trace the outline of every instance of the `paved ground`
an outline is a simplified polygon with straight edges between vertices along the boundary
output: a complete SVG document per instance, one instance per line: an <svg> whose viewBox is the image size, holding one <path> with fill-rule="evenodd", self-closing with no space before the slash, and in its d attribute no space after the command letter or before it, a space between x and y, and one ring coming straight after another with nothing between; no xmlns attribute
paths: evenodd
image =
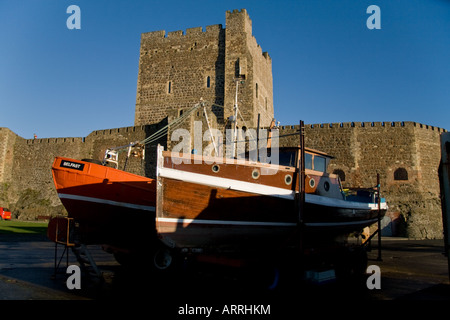
<svg viewBox="0 0 450 320"><path fill-rule="evenodd" d="M240 273L224 268L203 265L187 269L180 274L167 277L154 277L145 264L131 270L119 266L110 254L103 252L100 247L93 246L89 247L104 275L105 280L102 285L88 284L83 277L82 290L68 290L66 284L65 259L62 260L59 272L54 278L55 245L43 236L10 236L0 235L0 300L60 300L141 301L151 308L157 308L162 305L170 312L176 314L181 306L201 306L209 303L220 311L225 304L234 304L271 305L272 314L279 310L295 309L298 303L306 301L310 302L339 300L369 302L384 300L396 301L409 300L450 301L450 289L447 259L443 254L443 240L411 240L384 238L382 244L382 261L377 261L377 250L369 252L369 265L379 266L381 273L381 289L368 290L365 280L355 283L335 283L320 285L304 285L300 287L292 280L281 274L279 287L271 291L263 290L252 277L253 271ZM70 253L69 264L77 264L74 255ZM58 256L62 254L63 247L59 247Z"/></svg>

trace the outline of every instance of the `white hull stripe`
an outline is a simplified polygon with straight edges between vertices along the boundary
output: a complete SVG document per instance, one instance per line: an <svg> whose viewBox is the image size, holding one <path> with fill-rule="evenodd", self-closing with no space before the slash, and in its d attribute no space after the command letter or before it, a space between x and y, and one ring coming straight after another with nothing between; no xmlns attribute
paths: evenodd
<svg viewBox="0 0 450 320"><path fill-rule="evenodd" d="M296 223L282 222L268 222L254 221L256 222L250 221L236 221L216 220L194 219L189 219L167 218L156 218L156 222L171 223L180 223L189 225L190 224L201 224L224 225L230 225L253 226L263 226L286 227L293 227L297 225Z"/></svg>
<svg viewBox="0 0 450 320"><path fill-rule="evenodd" d="M67 199L97 203L115 206L134 209L148 211L155 212L155 207L151 206L139 205L130 203L120 202L109 200L91 197L82 196L69 194L58 193L59 198L62 199Z"/></svg>
<svg viewBox="0 0 450 320"><path fill-rule="evenodd" d="M253 183L241 181L233 179L218 177L168 168L158 168L158 175L161 177L184 181L186 182L239 191L282 198L290 200L294 200L294 190L286 189ZM305 194L305 201L308 203L330 207L354 209L373 210L378 209L378 205L374 204L351 201L310 194ZM387 209L386 203L381 203L381 209Z"/></svg>
<svg viewBox="0 0 450 320"><path fill-rule="evenodd" d="M156 218L156 222L171 223L177 223L189 225L192 224L199 224L222 225L229 225L252 226L262 226L285 227L294 227L298 225L296 223L282 222L263 222L255 221L257 222L247 221L237 221L215 220L193 219L164 218ZM309 223L305 223L306 226L315 227L326 227L347 226L373 223L377 221L377 218L374 219L357 221L341 222L325 222Z"/></svg>
<svg viewBox="0 0 450 320"><path fill-rule="evenodd" d="M264 195L292 200L294 199L294 193L292 190L275 187L231 179L184 171L168 168L158 168L158 175L161 177L179 180L187 182L233 190Z"/></svg>

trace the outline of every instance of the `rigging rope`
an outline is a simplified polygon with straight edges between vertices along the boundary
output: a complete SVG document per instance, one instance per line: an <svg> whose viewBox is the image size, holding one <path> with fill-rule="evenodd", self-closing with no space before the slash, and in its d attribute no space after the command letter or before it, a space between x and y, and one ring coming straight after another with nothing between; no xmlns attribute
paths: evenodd
<svg viewBox="0 0 450 320"><path fill-rule="evenodd" d="M129 144L129 145L113 148L108 149L111 150L115 150L119 153L124 151L131 146L131 147L139 145L149 145L160 139L165 136L168 132L169 126L172 130L177 127L187 118L195 111L201 107L205 107L205 101L201 100L200 102L196 104L190 109L182 114L182 115L166 125L143 140ZM295 135L300 135L300 131L295 133L282 135L277 136L278 138L283 137ZM239 115L244 123L248 129L248 126L243 117L239 109L238 110ZM256 139L250 131L251 138L246 141L255 141ZM231 142L234 143L245 142L245 140L238 140ZM212 104L212 106L217 106L223 108L223 106L216 104ZM271 137L267 137L265 138L259 138L264 139L268 140L273 138Z"/></svg>
<svg viewBox="0 0 450 320"><path fill-rule="evenodd" d="M195 105L181 116L177 118L160 129L148 137L143 140L129 144L129 145L113 148L108 149L110 150L114 150L118 153L123 152L127 150L127 148L139 145L148 145L160 139L168 133L168 127L175 128L183 121L195 111L202 106L204 106L204 100Z"/></svg>

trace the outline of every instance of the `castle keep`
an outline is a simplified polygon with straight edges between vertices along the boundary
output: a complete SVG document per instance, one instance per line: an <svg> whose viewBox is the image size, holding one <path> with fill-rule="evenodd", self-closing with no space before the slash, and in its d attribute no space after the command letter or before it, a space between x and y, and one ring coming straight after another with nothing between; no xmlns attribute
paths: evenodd
<svg viewBox="0 0 450 320"><path fill-rule="evenodd" d="M240 127L257 128L259 114L261 127L268 127L274 115L272 73L272 62L270 56L260 48L252 34L252 23L245 9L226 12L226 26L216 25L171 32L158 31L141 34L141 41L134 126L94 131L86 137L53 138L29 140L18 136L7 128L0 128L0 206L11 207L14 216L23 219L34 219L40 215L49 215L64 212L53 185L51 173L51 166L55 156L101 159L106 148L125 145L133 141L141 141L181 115L202 99L205 103L206 109L200 109L185 120L181 127L193 132L195 120L203 121L203 130L207 130L204 113L208 116L211 127L223 132L233 120L236 95L240 113L237 119ZM376 174L380 174L382 191L390 207L389 213L382 223L386 230L398 234L399 228L398 220L403 222L403 234L413 238L442 238L442 228L438 168L440 160L440 134L446 130L414 122L350 122L344 123L306 124L305 137L307 147L324 151L335 157L331 162L329 171L340 175L344 187L372 187L376 185ZM155 144L159 142L171 149L171 130L168 135L146 148L145 161L133 159L128 162L127 170L141 175L154 176ZM299 132L299 125L279 126L280 146L298 146L298 135L288 135ZM302 118L300 113L292 118Z"/></svg>
<svg viewBox="0 0 450 320"><path fill-rule="evenodd" d="M267 52L263 52L252 35L252 23L245 9L240 11L226 12L226 29L219 25L207 26L204 32L201 27L171 32L166 35L164 30L141 34L141 42L135 118L135 125L140 125L159 122L170 114L179 115L183 110L190 108L202 98L211 105L216 122L221 126L233 113L236 94L236 86L238 81L238 102L244 121L251 127L256 127L258 114L261 114L261 126L269 126L274 114L273 101L272 61Z"/></svg>

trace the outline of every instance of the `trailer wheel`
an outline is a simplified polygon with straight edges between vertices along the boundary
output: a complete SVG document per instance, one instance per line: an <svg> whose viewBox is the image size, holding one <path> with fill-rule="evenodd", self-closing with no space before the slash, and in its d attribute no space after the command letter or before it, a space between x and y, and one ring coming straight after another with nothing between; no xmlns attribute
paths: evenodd
<svg viewBox="0 0 450 320"><path fill-rule="evenodd" d="M170 249L160 246L161 247L157 248L153 255L153 263L155 268L159 270L167 270L173 265L174 259L173 254Z"/></svg>
<svg viewBox="0 0 450 320"><path fill-rule="evenodd" d="M271 283L267 288L270 290L275 290L278 286L279 284L280 272L279 268L274 268L272 271L272 279Z"/></svg>

